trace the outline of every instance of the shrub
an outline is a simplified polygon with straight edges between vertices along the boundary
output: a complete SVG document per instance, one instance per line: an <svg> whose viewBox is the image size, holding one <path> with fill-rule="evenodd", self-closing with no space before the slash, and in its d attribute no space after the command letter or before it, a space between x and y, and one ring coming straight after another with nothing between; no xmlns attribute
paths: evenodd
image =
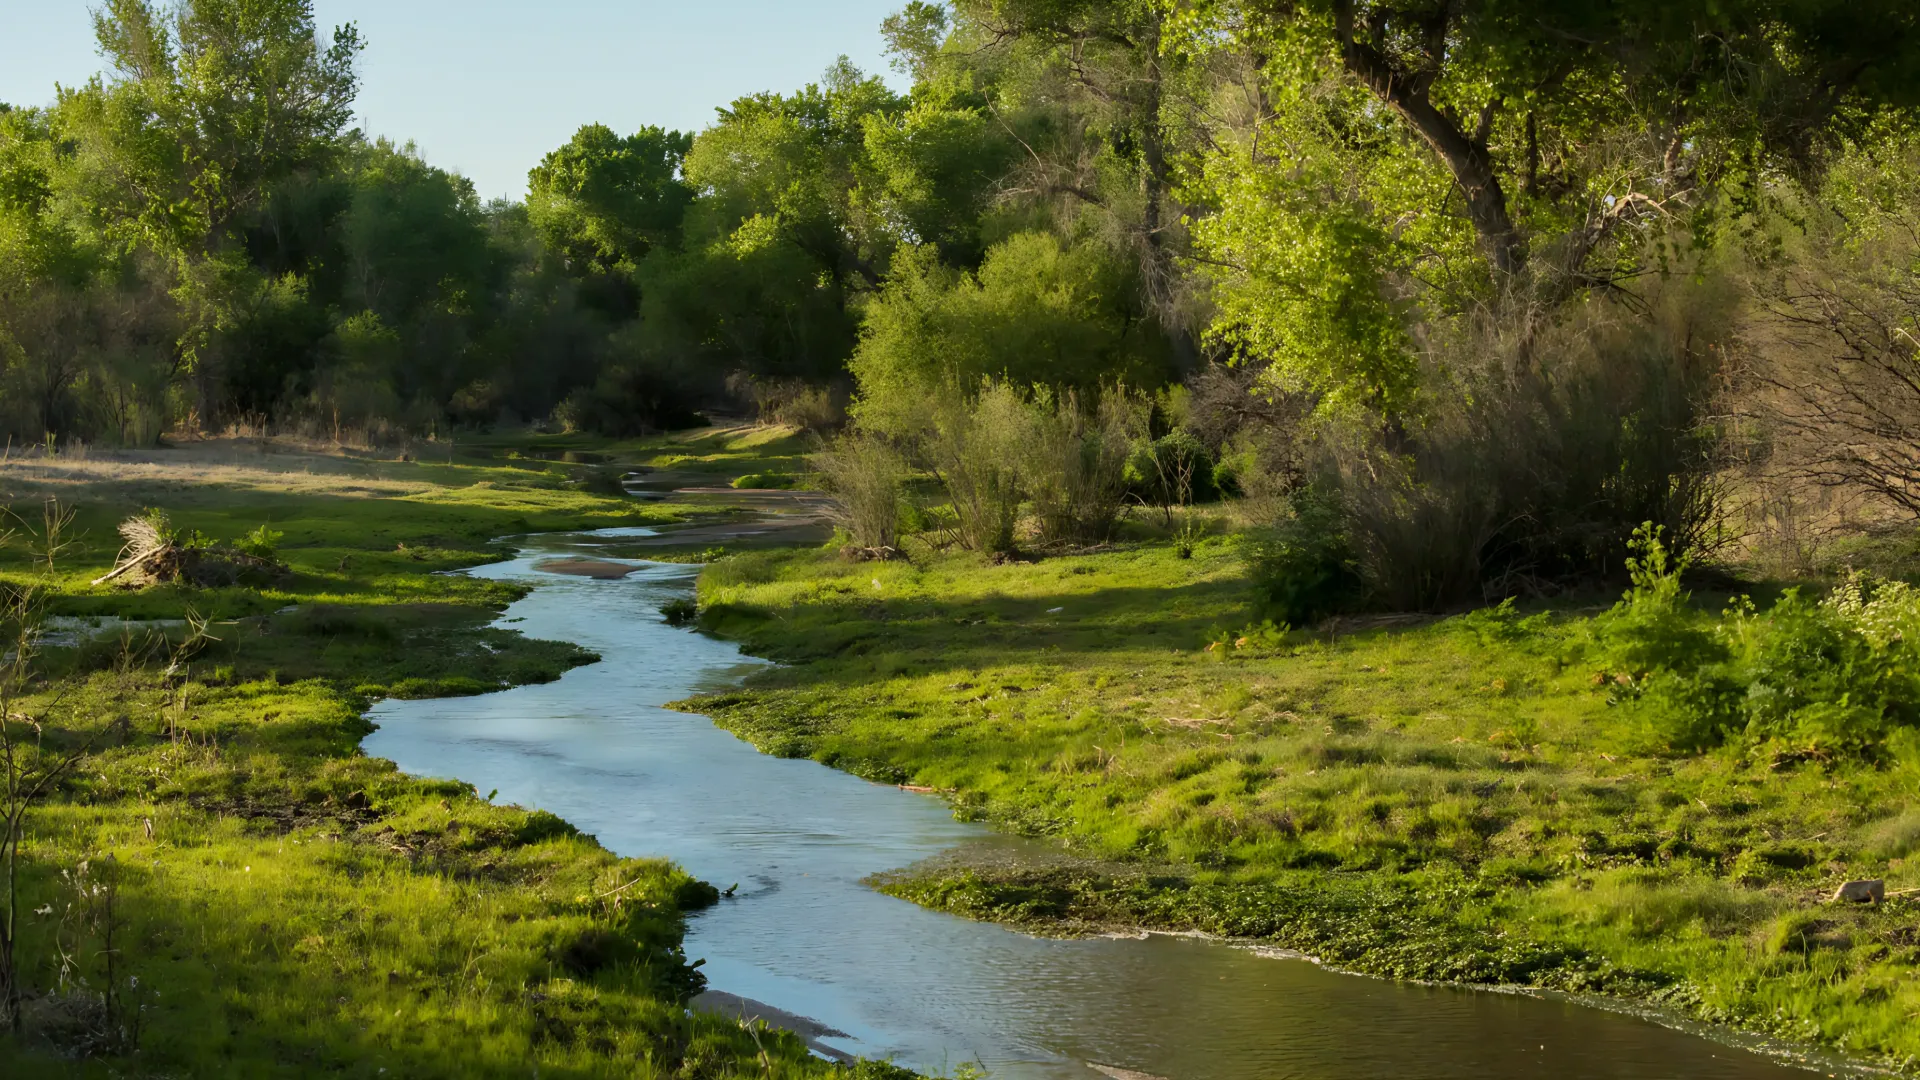
<svg viewBox="0 0 1920 1080"><path fill-rule="evenodd" d="M1696 314L1679 292L1651 318L1639 318L1599 302L1560 312L1525 309L1431 326L1424 335L1420 407L1391 415L1357 407L1319 414L1307 467L1317 484L1340 493L1355 561L1374 603L1403 610L1433 609L1555 587L1566 580L1612 576L1626 540L1646 520L1665 526L1668 546L1689 553L1711 542L1720 504L1713 459L1715 432L1704 424L1721 327L1709 323L1720 311L1704 301Z"/></svg>
<svg viewBox="0 0 1920 1080"><path fill-rule="evenodd" d="M1637 537L1633 587L1595 629L1614 701L1634 707L1655 737L1673 750L1693 751L1715 746L1739 734L1748 745L1774 743L1789 755L1878 757L1896 730L1920 726L1920 659L1912 643L1920 629L1920 607L1908 586L1853 579L1819 603L1791 589L1764 614L1743 602L1712 624L1688 609L1677 581L1685 560L1670 560L1656 529L1647 525Z"/></svg>
<svg viewBox="0 0 1920 1080"><path fill-rule="evenodd" d="M727 379L727 389L753 404L762 422L785 425L816 433L828 433L838 429L846 423L845 392L792 377L761 377L740 371Z"/></svg>
<svg viewBox="0 0 1920 1080"><path fill-rule="evenodd" d="M898 527L907 463L898 451L876 436L847 433L813 456L811 462L821 477L824 489L833 497L833 515L837 524L848 534L850 549L884 557L897 553Z"/></svg>
<svg viewBox="0 0 1920 1080"><path fill-rule="evenodd" d="M1645 522L1628 545L1633 554L1626 561L1632 585L1619 602L1594 625L1603 647L1601 655L1608 669L1635 680L1657 672L1692 675L1706 665L1725 661L1729 652L1717 632L1690 607L1680 579L1691 561L1685 556L1674 557L1663 541L1663 528Z"/></svg>
<svg viewBox="0 0 1920 1080"><path fill-rule="evenodd" d="M925 444L932 468L949 496L956 518L956 535L963 548L994 553L1012 553L1026 481L1022 467L1034 443L1034 415L1028 403L1008 384L989 380L971 402L953 391L939 405L939 412Z"/></svg>
<svg viewBox="0 0 1920 1080"><path fill-rule="evenodd" d="M1252 471L1254 464L1251 454L1242 453L1222 456L1214 464L1210 478L1214 490L1223 497L1239 497L1246 493L1241 478L1243 473Z"/></svg>
<svg viewBox="0 0 1920 1080"><path fill-rule="evenodd" d="M1136 396L1116 386L1102 394L1097 407L1083 409L1077 395L1069 391L1055 408L1045 394L1034 401L1033 433L1024 462L1032 504L1042 540L1099 543L1109 538L1127 492L1126 467L1131 446L1141 425L1144 407Z"/></svg>
<svg viewBox="0 0 1920 1080"><path fill-rule="evenodd" d="M693 622L698 617L698 607L696 601L683 597L672 600L661 606L660 611L666 623L671 626L684 626Z"/></svg>
<svg viewBox="0 0 1920 1080"><path fill-rule="evenodd" d="M263 524L245 535L235 545L239 551L258 559L271 561L277 558L277 546L285 535Z"/></svg>
<svg viewBox="0 0 1920 1080"><path fill-rule="evenodd" d="M740 490L792 490L800 484L800 477L793 474L775 471L745 474L731 482L731 487Z"/></svg>
<svg viewBox="0 0 1920 1080"><path fill-rule="evenodd" d="M696 426L703 422L696 409L704 376L681 362L646 352L617 338L612 346L618 358L605 365L593 385L576 388L553 410L553 420L566 432L587 432L616 437L643 435L662 430Z"/></svg>
<svg viewBox="0 0 1920 1080"><path fill-rule="evenodd" d="M1342 514L1337 502L1318 490L1304 489L1291 499L1291 513L1280 522L1245 537L1242 552L1260 602L1274 617L1299 626L1348 608L1358 599L1361 584L1342 527Z"/></svg>
<svg viewBox="0 0 1920 1080"><path fill-rule="evenodd" d="M1127 462L1126 479L1133 494L1146 503L1162 507L1183 506L1212 500L1219 494L1214 481L1215 462L1207 447L1191 432L1179 430L1137 448Z"/></svg>

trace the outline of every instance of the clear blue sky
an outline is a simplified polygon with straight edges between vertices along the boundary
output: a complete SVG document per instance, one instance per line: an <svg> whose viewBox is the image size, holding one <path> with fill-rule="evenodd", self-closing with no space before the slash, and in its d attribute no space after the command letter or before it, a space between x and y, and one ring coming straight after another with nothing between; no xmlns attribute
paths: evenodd
<svg viewBox="0 0 1920 1080"><path fill-rule="evenodd" d="M526 171L585 123L598 121L625 133L648 123L696 130L710 123L715 108L760 89L790 91L818 78L839 54L901 86L884 61L878 24L906 0L314 0L321 26L357 22L365 40L359 113L370 134L416 141L429 161L472 177L484 197L524 195ZM79 85L103 66L92 41L89 0L0 0L0 101L28 106L52 101L54 84Z"/></svg>

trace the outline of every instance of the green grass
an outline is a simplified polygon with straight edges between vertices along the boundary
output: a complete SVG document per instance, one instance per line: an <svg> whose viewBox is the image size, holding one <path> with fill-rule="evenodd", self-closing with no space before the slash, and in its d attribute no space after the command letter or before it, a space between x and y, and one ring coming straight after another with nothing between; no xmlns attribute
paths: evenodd
<svg viewBox="0 0 1920 1080"><path fill-rule="evenodd" d="M578 433L549 435L518 433L474 438L461 443L461 452L482 454L504 464L533 464L556 461L584 464L620 464L694 483L705 481L721 486L748 474L791 475L806 472L806 456L813 448L814 439L793 429L779 426L722 425L635 439L615 439Z"/></svg>
<svg viewBox="0 0 1920 1080"><path fill-rule="evenodd" d="M100 463L0 471L0 490L31 519L49 493L79 508L70 546L49 576L17 543L0 551L0 583L46 588L57 613L162 618L194 611L220 620L182 670L166 671L185 630L144 631L52 651L18 710L40 723L47 752L87 745L91 753L29 820L22 872L22 971L31 995L25 1036L0 1039L0 1074L93 1076L817 1076L833 1072L790 1037L684 1009L700 978L679 949L685 913L713 899L713 890L664 862L617 858L549 813L494 805L462 784L411 778L356 749L369 727L361 713L374 697L472 693L550 678L592 657L573 647L485 627L516 587L438 573L503 556L491 539L511 533L673 521L681 511L591 494L566 467L368 463L289 459L213 467L187 454L152 468ZM87 584L112 564L119 518L157 504L180 526L230 540L264 523L279 531L290 578L269 590L118 589ZM100 1000L110 985L118 1007L109 1019ZM110 921L100 887L115 889ZM856 1075L895 1075L871 1064Z"/></svg>
<svg viewBox="0 0 1920 1080"><path fill-rule="evenodd" d="M959 815L1058 843L1069 861L1021 868L938 865L888 879L886 889L942 909L1057 931L1126 924L1267 938L1357 970L1411 978L1520 983L1648 999L1714 1021L1843 1049L1913 1069L1920 1055L1920 904L1907 897L1876 911L1828 907L1823 899L1839 879L1886 876L1892 889L1920 883L1912 798L1920 788L1920 762L1796 764L1734 748L1699 756L1667 756L1633 712L1610 707L1588 659L1588 621L1608 599L1524 618L1487 614L1313 634L1255 625L1241 563L1227 538L1208 538L1186 560L1167 542L998 566L962 553L894 563L850 563L827 551L743 554L708 566L700 582L703 624L787 665L756 674L746 689L690 703L769 751L945 792Z"/></svg>

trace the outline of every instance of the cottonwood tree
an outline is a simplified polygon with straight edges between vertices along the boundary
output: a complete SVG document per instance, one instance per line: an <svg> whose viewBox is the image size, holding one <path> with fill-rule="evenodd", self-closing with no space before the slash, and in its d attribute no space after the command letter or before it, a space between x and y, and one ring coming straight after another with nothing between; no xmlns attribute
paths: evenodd
<svg viewBox="0 0 1920 1080"><path fill-rule="evenodd" d="M184 0L168 8L148 0L108 0L94 12L96 39L111 73L63 95L57 112L63 133L83 146L78 189L117 236L148 246L168 259L186 330L179 344L182 368L193 369L206 357L216 331L235 322L238 308L259 289L241 233L242 221L265 203L275 186L299 174L328 168L345 150L359 83L355 64L362 44L353 24L340 26L324 42L318 33L310 0ZM203 379L203 408L216 395Z"/></svg>
<svg viewBox="0 0 1920 1080"><path fill-rule="evenodd" d="M1275 57L1330 60L1386 107L1445 166L1489 267L1500 276L1520 275L1539 254L1540 238L1558 231L1560 267L1573 273L1626 222L1671 211L1697 189L1704 173L1753 168L1766 157L1807 168L1816 162L1835 125L1850 109L1914 102L1920 92L1920 10L1902 0L1817 0L1791 4L1767 0L1369 0L1234 0L1199 6L1199 25L1258 44ZM1630 161L1613 150L1627 131L1641 136Z"/></svg>

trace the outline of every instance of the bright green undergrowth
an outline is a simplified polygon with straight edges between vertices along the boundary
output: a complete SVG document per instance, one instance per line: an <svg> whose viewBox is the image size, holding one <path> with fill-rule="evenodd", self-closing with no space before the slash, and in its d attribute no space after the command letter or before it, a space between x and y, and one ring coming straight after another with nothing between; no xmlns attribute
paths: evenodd
<svg viewBox="0 0 1920 1080"><path fill-rule="evenodd" d="M874 779L942 789L960 814L1053 841L1075 861L1024 866L935 866L888 880L887 888L935 907L1044 927L1124 923L1267 937L1361 970L1417 978L1526 983L1655 999L1697 1015L1912 1065L1920 1048L1920 905L1901 897L1874 911L1825 904L1838 880L1886 876L1891 890L1918 883L1920 759L1896 746L1874 755L1809 754L1767 738L1725 737L1708 753L1677 750L1663 716L1620 694L1617 621L1603 603L1515 611L1511 605L1446 619L1353 621L1309 634L1259 622L1234 542L1210 537L1182 559L1176 545L1154 543L1004 566L956 553L909 562L853 563L825 551L744 554L710 565L700 581L704 625L789 664L757 674L746 689L694 703L771 752L816 758ZM1685 614L1711 635L1725 595L1693 598Z"/></svg>
<svg viewBox="0 0 1920 1080"><path fill-rule="evenodd" d="M188 467L161 485L151 477L35 486L1 476L23 512L53 493L80 509L69 547L50 581L17 544L5 550L0 572L13 585L51 586L57 612L140 617L213 616L212 637L183 658L184 627L109 633L46 654L44 674L18 708L41 725L46 753L87 745L92 752L30 819L22 875L23 971L30 991L22 1040L0 1039L0 1071L8 1075L167 1076L813 1076L833 1071L789 1037L685 1009L700 976L680 950L684 913L714 900L712 888L659 861L618 859L550 813L499 806L460 783L410 778L356 749L369 727L360 713L374 697L473 693L553 677L592 656L486 625L515 589L438 572L499 557L494 536L670 520L677 512L590 494L558 470L393 465L367 478L251 475L215 486ZM119 518L150 505L166 508L175 524L218 540L269 541L292 575L268 590L116 589L85 584L111 565ZM888 1066L864 1065L854 1075L892 1076Z"/></svg>

